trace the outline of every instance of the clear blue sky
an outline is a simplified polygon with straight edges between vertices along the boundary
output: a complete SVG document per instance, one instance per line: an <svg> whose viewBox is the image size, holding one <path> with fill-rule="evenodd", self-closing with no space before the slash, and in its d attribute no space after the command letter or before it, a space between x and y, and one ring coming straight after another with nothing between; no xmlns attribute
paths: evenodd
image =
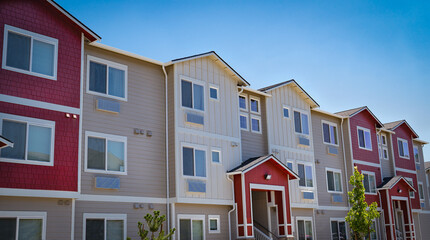
<svg viewBox="0 0 430 240"><path fill-rule="evenodd" d="M158 60L164 61L208 51L214 50L256 88L262 87L293 78L321 105L321 109L335 112L366 105L384 122L406 119L423 140L430 141L430 96L430 1L237 1L136 1L57 0L61 5L102 37L102 43ZM430 146L425 146L425 159L430 162Z"/></svg>

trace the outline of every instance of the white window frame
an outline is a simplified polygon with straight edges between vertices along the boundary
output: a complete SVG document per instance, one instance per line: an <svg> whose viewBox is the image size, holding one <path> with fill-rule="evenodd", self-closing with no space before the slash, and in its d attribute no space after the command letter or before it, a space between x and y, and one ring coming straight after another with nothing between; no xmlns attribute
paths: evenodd
<svg viewBox="0 0 430 240"><path fill-rule="evenodd" d="M423 182L418 181L418 191L420 202L424 202L425 201L425 197L424 188ZM420 194L420 190L419 192L420 187L421 185L422 191L423 194Z"/></svg>
<svg viewBox="0 0 430 240"><path fill-rule="evenodd" d="M123 136L108 134L96 132L89 131L85 131L85 163L84 170L85 172L98 173L117 175L127 175L127 161L128 163L127 156L127 137ZM105 139L106 147L105 152L106 150L105 163L105 168L106 170L90 169L88 167L88 138L90 137L101 138ZM124 172L115 171L111 171L107 170L107 152L108 151L107 144L107 140L110 140L118 142L123 142L124 144Z"/></svg>
<svg viewBox="0 0 430 240"><path fill-rule="evenodd" d="M315 231L315 230L312 217L298 217L300 216L296 217L296 222L295 220L296 226L297 238L298 240L299 234L298 221L304 221L305 228L305 236L306 234L306 223L305 223L306 221L310 221L311 222L312 230L312 239L314 239Z"/></svg>
<svg viewBox="0 0 430 240"><path fill-rule="evenodd" d="M374 178L374 187L375 191L374 193L372 192L366 192L366 191L365 189L365 194L370 195L377 195L377 191L376 176L375 172L367 171L361 171L361 174L363 174L363 185L364 183L364 174L366 174L370 176L373 176ZM370 186L370 181L369 183L369 188Z"/></svg>
<svg viewBox="0 0 430 240"><path fill-rule="evenodd" d="M330 168L326 167L325 170L326 174L327 190L328 193L343 193L342 175L342 171L340 169ZM340 181L341 191L331 190L329 190L328 181L328 174L326 173L330 172L328 171L333 172L333 176L334 178L334 173L339 173L340 175ZM335 185L335 181L333 178L334 183Z"/></svg>
<svg viewBox="0 0 430 240"><path fill-rule="evenodd" d="M387 146L387 135L383 133L381 133L380 137L381 135L381 145L383 146ZM383 140L383 139L385 138L385 144Z"/></svg>
<svg viewBox="0 0 430 240"><path fill-rule="evenodd" d="M216 164L222 164L222 153L221 148L217 148L213 147L211 149L211 163ZM218 152L219 154L219 162L214 162L212 158L212 152Z"/></svg>
<svg viewBox="0 0 430 240"><path fill-rule="evenodd" d="M44 78L52 80L57 80L57 76L58 54L58 39L53 38L22 29L5 24L4 27L3 53L2 60L2 67L3 69L17 72L35 76ZM6 65L7 56L8 32L13 32L20 35L25 35L26 37L30 37L30 56L29 69L31 70L27 70L11 67ZM35 40L49 44L54 45L54 57L53 76L43 74L34 72L32 70L33 40Z"/></svg>
<svg viewBox="0 0 430 240"><path fill-rule="evenodd" d="M178 240L181 240L180 237L180 221L181 219L190 220L191 222L191 228L192 228L192 221L195 220L202 220L203 224L202 228L203 235L203 239L207 239L204 237L206 236L205 225L205 215L189 214L178 214L177 217L177 222L178 236ZM191 230L191 238L193 233L192 229ZM181 239L183 240L185 239Z"/></svg>
<svg viewBox="0 0 430 240"><path fill-rule="evenodd" d="M250 126L250 120L249 122L248 114L245 114L241 113L239 117L239 126L241 130L245 131L249 131L250 127L249 124ZM242 128L240 125L240 118L241 116L246 118L247 125L246 128Z"/></svg>
<svg viewBox="0 0 430 240"><path fill-rule="evenodd" d="M416 164L420 164L419 148L417 145L413 145L413 153L414 159ZM415 158L415 149L417 149L418 155L418 159Z"/></svg>
<svg viewBox="0 0 430 240"><path fill-rule="evenodd" d="M413 178L408 177L404 177L412 187L414 187L414 183ZM412 191L409 193L409 195L411 199L415 199L415 193L416 192Z"/></svg>
<svg viewBox="0 0 430 240"><path fill-rule="evenodd" d="M247 113L248 109L248 104L249 106L248 101L248 96L245 94L239 94L238 99L238 106L240 111L246 111ZM245 108L241 108L240 105L239 97L240 99L240 97L244 97L245 99Z"/></svg>
<svg viewBox="0 0 430 240"><path fill-rule="evenodd" d="M294 170L294 162L290 160L291 161L287 161L287 166L288 168L288 163L291 163L291 170L295 171Z"/></svg>
<svg viewBox="0 0 430 240"><path fill-rule="evenodd" d="M46 120L33 118L14 115L10 114L0 113L0 134L2 134L3 120L7 120L19 122L26 123L26 138L25 155L25 159L19 160L21 159L4 158L0 157L0 162L4 162L24 164L38 165L49 166L54 166L54 157L55 135L55 122ZM41 127L50 128L51 130L51 143L50 150L51 148L50 157L50 162L44 162L31 160L27 160L28 156L28 143L29 129L29 125L37 126Z"/></svg>
<svg viewBox="0 0 430 240"><path fill-rule="evenodd" d="M387 160L389 159L389 156L388 147L383 146L382 149L382 159ZM387 155L385 158L384 151L388 152L387 153Z"/></svg>
<svg viewBox="0 0 430 240"><path fill-rule="evenodd" d="M87 69L86 80L86 93L90 94L123 101L127 101L128 99L128 66L100 58L89 55L87 55L87 64L86 71ZM90 62L93 62L101 64L107 65L106 87L106 93L101 93L89 90L90 82ZM124 81L125 86L124 87L124 98L116 96L110 95L108 93L109 85L109 67L111 67L117 69L122 70L125 72Z"/></svg>
<svg viewBox="0 0 430 240"><path fill-rule="evenodd" d="M206 180L208 177L208 159L210 159L212 162L212 156L209 157L211 158L208 158L208 149L206 146L189 143L181 143L181 147L180 151L181 157L181 174L183 178L200 179ZM184 147L193 149L194 163L194 176L186 175L184 175L184 167L183 160L184 162L183 155L183 149ZM200 150L205 152L205 170L206 176L204 177L200 176L196 176L195 151L196 150Z"/></svg>
<svg viewBox="0 0 430 240"><path fill-rule="evenodd" d="M222 232L220 230L220 215L208 215L208 230L210 234L214 233L218 233ZM216 220L217 222L217 230L211 230L210 227L210 220Z"/></svg>
<svg viewBox="0 0 430 240"><path fill-rule="evenodd" d="M300 184L298 181L298 187L301 189L309 190L313 190L315 187L315 179L314 168L312 164L307 162L297 162L296 167L297 173L298 175L298 166L299 164L304 165L305 181L305 185L307 185L306 178L306 166L310 166L312 169L312 187L306 186L300 186Z"/></svg>
<svg viewBox="0 0 430 240"><path fill-rule="evenodd" d="M398 138L397 139L397 145L399 157L404 159L408 159L409 160L410 158L410 154L411 156L409 149L409 144L407 140L406 139ZM404 147L404 143L406 142L408 149L407 148L409 156L405 157L407 156L402 156L400 155L400 151L398 143L400 140L402 143L402 147ZM404 148L403 151L404 153Z"/></svg>
<svg viewBox="0 0 430 240"><path fill-rule="evenodd" d="M345 227L346 239L348 239L348 234L347 221L346 223L345 218L330 218L330 235L331 237L329 238L333 240L333 231L331 223L333 221L337 222L338 228L339 231L339 222L343 222L345 223Z"/></svg>
<svg viewBox="0 0 430 240"><path fill-rule="evenodd" d="M104 231L105 229L104 235L104 239L106 240L107 226L107 220L122 220L123 222L123 234L124 232L123 240L127 239L126 238L127 232L127 214L123 214L103 213L84 213L83 216L83 234L82 239L85 240L86 238L86 220L89 219L103 219L104 221Z"/></svg>
<svg viewBox="0 0 430 240"><path fill-rule="evenodd" d="M253 115L251 115L250 118L250 126L251 132L256 133L257 133L261 134L262 132L262 128L261 117ZM258 120L259 126L259 131L257 131L252 128L252 120L254 119Z"/></svg>
<svg viewBox="0 0 430 240"><path fill-rule="evenodd" d="M294 123L294 128L293 130L295 134L303 135L304 136L309 137L311 133L311 128L310 121L311 123L310 115L307 111L300 109L295 108L292 112L293 113L292 120ZM294 112L296 112L300 113L300 121L301 125L300 126L300 131L302 132L296 132L295 129L295 125ZM307 115L307 119L308 125L307 123L308 129L308 134L303 133L302 115L303 114Z"/></svg>
<svg viewBox="0 0 430 240"><path fill-rule="evenodd" d="M209 84L209 90L208 95L210 100L217 101L221 100L220 99L219 92L219 88L218 86L213 84ZM211 89L216 89L217 93L217 98L212 98L210 93Z"/></svg>
<svg viewBox="0 0 430 240"><path fill-rule="evenodd" d="M16 240L18 240L19 236L18 237L19 229L19 220L22 219L38 219L42 220L42 240L46 240L46 230L47 222L46 224L47 218L47 212L33 211L0 211L0 218L16 218L17 223L16 224Z"/></svg>
<svg viewBox="0 0 430 240"><path fill-rule="evenodd" d="M249 109L251 113L256 114L261 114L261 103L260 98L254 96L250 96L249 99ZM257 104L258 111L253 111L251 106L251 102L256 100Z"/></svg>
<svg viewBox="0 0 430 240"><path fill-rule="evenodd" d="M357 137L358 143L357 141L359 149L367 150L368 151L372 151L373 149L372 142L372 138L370 129L365 128L363 127L357 126ZM362 130L363 132L364 140L365 147L361 147L360 145L359 130ZM365 137L365 133L364 132L369 132L370 142L370 148L367 148L366 143Z"/></svg>
<svg viewBox="0 0 430 240"><path fill-rule="evenodd" d="M282 115L283 119L291 119L291 108L289 106L285 105L283 105L282 111ZM288 117L285 117L284 113L284 109L287 109L288 111Z"/></svg>
<svg viewBox="0 0 430 240"><path fill-rule="evenodd" d="M321 120L322 132L323 143L329 145L335 146L339 146L339 142L338 127L336 123L330 122L325 120ZM325 124L329 125L329 135L330 133L330 126L336 127L336 133L335 133L336 135L337 143L335 144L329 142L325 142L324 135L324 131L323 124ZM331 135L330 136L331 138Z"/></svg>

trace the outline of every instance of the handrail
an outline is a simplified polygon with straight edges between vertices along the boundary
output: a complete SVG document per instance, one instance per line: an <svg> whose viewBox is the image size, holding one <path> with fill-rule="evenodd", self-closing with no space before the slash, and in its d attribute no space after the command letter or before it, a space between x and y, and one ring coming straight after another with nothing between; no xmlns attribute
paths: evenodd
<svg viewBox="0 0 430 240"><path fill-rule="evenodd" d="M255 240L272 240L272 238L271 238L264 233L256 227L254 225L253 230L254 228L254 234Z"/></svg>
<svg viewBox="0 0 430 240"><path fill-rule="evenodd" d="M268 229L262 225L262 224L257 221L254 220L253 222L260 227L272 235L272 238L277 240L281 238L280 237L276 235L276 234L272 232Z"/></svg>

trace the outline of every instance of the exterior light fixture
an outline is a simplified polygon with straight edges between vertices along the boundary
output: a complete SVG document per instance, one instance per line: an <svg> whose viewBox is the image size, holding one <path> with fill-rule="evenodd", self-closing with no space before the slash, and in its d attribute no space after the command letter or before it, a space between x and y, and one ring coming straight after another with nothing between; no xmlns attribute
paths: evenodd
<svg viewBox="0 0 430 240"><path fill-rule="evenodd" d="M270 180L271 179L271 175L269 174L265 174L265 178L266 180Z"/></svg>
<svg viewBox="0 0 430 240"><path fill-rule="evenodd" d="M398 191L398 193L402 193L402 190L400 188L396 191Z"/></svg>

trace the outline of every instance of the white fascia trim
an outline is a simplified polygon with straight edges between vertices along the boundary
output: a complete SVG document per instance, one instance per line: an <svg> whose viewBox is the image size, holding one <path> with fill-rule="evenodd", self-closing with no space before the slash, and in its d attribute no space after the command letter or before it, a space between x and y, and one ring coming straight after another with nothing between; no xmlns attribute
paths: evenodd
<svg viewBox="0 0 430 240"><path fill-rule="evenodd" d="M261 91L250 88L251 87L238 87L238 89L242 89L243 88L243 90L254 93L260 95L267 97L272 97L272 95L270 94L264 93L266 92L261 92Z"/></svg>
<svg viewBox="0 0 430 240"><path fill-rule="evenodd" d="M374 167L381 168L381 164L373 163L368 162L359 160L353 160L353 164L354 163L362 165L370 166Z"/></svg>
<svg viewBox="0 0 430 240"><path fill-rule="evenodd" d="M129 202L135 203L133 202L147 203L151 203L166 204L168 199L164 198L143 197L127 196L122 196L102 195L82 194L78 196L76 200L79 201L85 201L106 202L123 202L131 203Z"/></svg>
<svg viewBox="0 0 430 240"><path fill-rule="evenodd" d="M345 117L332 113L331 113L327 111L316 108L314 108L310 110L313 111L317 112L330 116L335 117L341 119L345 119L349 117Z"/></svg>
<svg viewBox="0 0 430 240"><path fill-rule="evenodd" d="M113 52L117 53L134 58L140 60L141 60L155 64L161 66L165 64L163 62L148 58L137 54L126 51L116 48L110 46L97 42L93 42L88 45L90 45L96 47Z"/></svg>
<svg viewBox="0 0 430 240"><path fill-rule="evenodd" d="M413 170L405 169L396 167L395 169L397 174L397 171L408 173L413 174L417 174L417 171Z"/></svg>
<svg viewBox="0 0 430 240"><path fill-rule="evenodd" d="M348 211L349 209L348 207L332 206L317 206L317 208L315 209L320 210L335 211Z"/></svg>
<svg viewBox="0 0 430 240"><path fill-rule="evenodd" d="M198 198L185 198L179 197L175 199L177 204L178 203L196 204L213 205L234 205L234 201L233 200L217 199Z"/></svg>
<svg viewBox="0 0 430 240"><path fill-rule="evenodd" d="M22 189L8 188L0 188L0 196L6 196L17 197L15 196L24 197L34 197L55 198L76 198L80 195L76 192L67 191L45 190Z"/></svg>
<svg viewBox="0 0 430 240"><path fill-rule="evenodd" d="M292 203L290 204L291 208L307 208L314 209L318 208L318 204L316 203Z"/></svg>
<svg viewBox="0 0 430 240"><path fill-rule="evenodd" d="M393 200L397 200L408 201L408 197L395 196L391 196L392 201Z"/></svg>
<svg viewBox="0 0 430 240"><path fill-rule="evenodd" d="M304 150L290 147L277 145L273 144L272 143L269 147L269 149L277 149L282 150L288 152L297 153L307 155L313 157L314 157L314 152L309 147L309 150ZM312 161L313 163L313 160Z"/></svg>
<svg viewBox="0 0 430 240"><path fill-rule="evenodd" d="M251 189L260 189L264 190L281 191L285 191L285 187L283 186L274 185L258 184L251 183L250 186Z"/></svg>
<svg viewBox="0 0 430 240"><path fill-rule="evenodd" d="M238 137L234 137L218 134L210 133L205 131L187 128L181 127L177 127L177 128L176 132L179 133L186 134L190 134L194 135L207 137L215 139L223 140L228 141L232 141L239 142L242 140Z"/></svg>
<svg viewBox="0 0 430 240"><path fill-rule="evenodd" d="M41 101L24 98L17 97L3 94L0 94L0 101L10 103L22 105L32 107L55 111L81 115L81 109L62 105L45 102Z"/></svg>

